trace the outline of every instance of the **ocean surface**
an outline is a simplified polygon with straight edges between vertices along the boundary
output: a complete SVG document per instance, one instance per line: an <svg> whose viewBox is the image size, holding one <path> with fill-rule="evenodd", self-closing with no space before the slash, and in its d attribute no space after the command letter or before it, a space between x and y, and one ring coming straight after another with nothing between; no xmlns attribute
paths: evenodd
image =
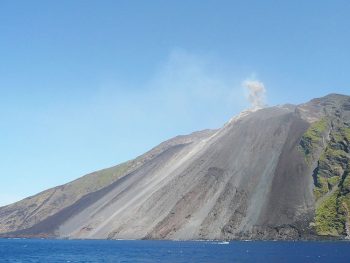
<svg viewBox="0 0 350 263"><path fill-rule="evenodd" d="M237 242L213 242L209 241L201 242L155 241L140 241L76 240L51 240L29 239L0 239L0 262L113 262L170 262L174 263L181 262L198 262L202 263L211 262L218 263L222 262L239 263L254 263L281 263L286 262L295 263L330 262L335 263L350 262L350 242Z"/></svg>

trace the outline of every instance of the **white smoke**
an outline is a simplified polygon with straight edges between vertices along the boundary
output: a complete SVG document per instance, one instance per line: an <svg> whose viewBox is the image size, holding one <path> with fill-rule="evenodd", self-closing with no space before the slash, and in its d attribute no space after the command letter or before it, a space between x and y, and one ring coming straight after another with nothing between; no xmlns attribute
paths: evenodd
<svg viewBox="0 0 350 263"><path fill-rule="evenodd" d="M248 99L251 104L251 108L253 109L257 109L262 108L266 106L265 102L265 98L266 90L264 85L261 81L255 80L247 80L243 82L243 86L245 87L248 92Z"/></svg>

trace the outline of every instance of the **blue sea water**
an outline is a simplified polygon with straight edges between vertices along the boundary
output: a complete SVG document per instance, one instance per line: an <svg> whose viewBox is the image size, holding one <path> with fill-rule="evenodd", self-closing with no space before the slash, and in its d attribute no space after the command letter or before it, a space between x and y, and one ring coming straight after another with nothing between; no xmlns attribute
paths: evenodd
<svg viewBox="0 0 350 263"><path fill-rule="evenodd" d="M322 262L346 263L350 262L349 251L350 253L350 242L237 242L224 243L207 241L201 242L147 241L69 240L12 239L0 239L0 262L91 262L163 262L180 263L197 262L204 263L211 262L218 263L222 262L239 263L285 263L305 263Z"/></svg>

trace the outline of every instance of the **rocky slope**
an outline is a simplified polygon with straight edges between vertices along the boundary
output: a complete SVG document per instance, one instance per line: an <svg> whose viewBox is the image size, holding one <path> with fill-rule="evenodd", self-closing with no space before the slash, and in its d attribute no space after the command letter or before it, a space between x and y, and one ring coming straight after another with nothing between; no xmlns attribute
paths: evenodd
<svg viewBox="0 0 350 263"><path fill-rule="evenodd" d="M120 165L87 175L75 181L43 192L11 205L0 208L0 232L2 236L35 236L65 238L186 239L286 239L345 238L350 231L350 179L349 175L350 125L350 96L332 94L298 106L286 105L245 112L232 119L219 130L209 130L177 137L161 144L142 156Z"/></svg>

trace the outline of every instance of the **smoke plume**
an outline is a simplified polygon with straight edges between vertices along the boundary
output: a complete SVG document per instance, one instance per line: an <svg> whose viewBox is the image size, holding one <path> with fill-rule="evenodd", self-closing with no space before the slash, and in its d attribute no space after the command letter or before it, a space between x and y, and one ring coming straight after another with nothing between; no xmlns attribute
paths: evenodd
<svg viewBox="0 0 350 263"><path fill-rule="evenodd" d="M264 85L262 82L255 80L247 80L243 82L243 86L245 87L248 92L248 99L251 104L251 108L253 109L257 109L262 108L265 106L265 98L266 90Z"/></svg>

